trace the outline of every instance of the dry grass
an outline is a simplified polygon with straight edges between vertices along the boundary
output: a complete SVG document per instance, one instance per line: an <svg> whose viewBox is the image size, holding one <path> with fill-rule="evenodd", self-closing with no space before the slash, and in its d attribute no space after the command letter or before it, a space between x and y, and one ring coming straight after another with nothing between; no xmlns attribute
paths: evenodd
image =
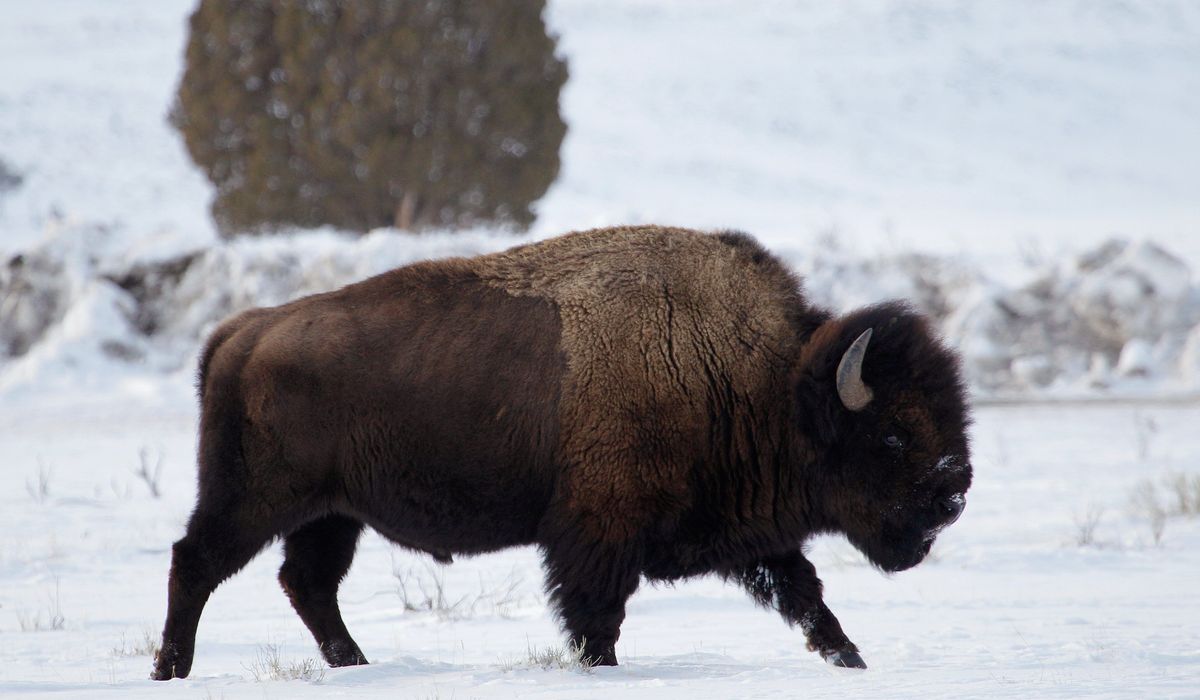
<svg viewBox="0 0 1200 700"><path fill-rule="evenodd" d="M1175 472L1170 472L1157 481L1149 479L1142 480L1130 491L1129 510L1134 517L1146 520L1155 546L1160 546L1167 522L1175 518L1194 518L1200 515L1200 475L1189 475Z"/></svg>
<svg viewBox="0 0 1200 700"><path fill-rule="evenodd" d="M132 641L128 640L123 633L121 637L120 644L112 648L111 653L112 657L141 657L146 656L153 659L160 649L159 637L147 629L143 629L139 638Z"/></svg>
<svg viewBox="0 0 1200 700"><path fill-rule="evenodd" d="M1130 510L1137 517L1145 518L1150 527L1154 545L1160 546L1167 518L1167 512L1163 507L1159 499L1158 491L1154 483L1149 480L1143 480L1133 489L1130 496Z"/></svg>
<svg viewBox="0 0 1200 700"><path fill-rule="evenodd" d="M18 622L22 632L59 631L65 629L65 616L62 611L60 600L60 588L59 581L56 577L54 584L54 592L47 595L48 603L47 608L39 610L34 613L18 610L17 614Z"/></svg>
<svg viewBox="0 0 1200 700"><path fill-rule="evenodd" d="M1174 516L1193 517L1200 515L1200 475L1188 475L1180 473L1170 473L1163 478L1162 482L1169 502L1167 514Z"/></svg>
<svg viewBox="0 0 1200 700"><path fill-rule="evenodd" d="M40 610L32 614L27 611L20 611L16 613L21 632L60 631L65 629L65 619L60 612Z"/></svg>
<svg viewBox="0 0 1200 700"><path fill-rule="evenodd" d="M250 664L243 667L252 674L256 682L301 680L313 683L318 683L324 680L326 672L324 664L311 658L307 658L297 661L284 661L280 646L275 644L259 645L255 660Z"/></svg>
<svg viewBox="0 0 1200 700"><path fill-rule="evenodd" d="M594 668L584 655L583 643L578 645L572 644L542 648L527 646L526 655L521 657L500 662L500 669L504 672L526 669L561 670L583 673L592 673Z"/></svg>

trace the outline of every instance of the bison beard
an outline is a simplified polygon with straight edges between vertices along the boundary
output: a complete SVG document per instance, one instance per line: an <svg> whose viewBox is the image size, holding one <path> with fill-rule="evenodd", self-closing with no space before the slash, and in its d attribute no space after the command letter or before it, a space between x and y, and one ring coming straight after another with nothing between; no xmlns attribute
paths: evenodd
<svg viewBox="0 0 1200 700"><path fill-rule="evenodd" d="M173 548L163 640L152 678L187 677L199 618L210 593L277 536L285 539L280 584L331 666L367 663L340 616L336 593L365 525L396 543L439 559L533 544L543 551L549 595L569 635L592 664L617 664L616 646L627 600L643 579L668 581L712 572L742 584L755 600L802 628L810 648L835 665L866 667L822 598L821 584L800 547L814 533L843 533L881 569L897 571L920 563L937 533L959 516L971 476L966 436L968 414L956 358L934 337L924 319L901 304L883 304L839 317L809 305L788 269L745 234L644 227L587 231L484 256L417 264L275 308L249 310L215 330L201 357L198 500L184 536Z"/></svg>

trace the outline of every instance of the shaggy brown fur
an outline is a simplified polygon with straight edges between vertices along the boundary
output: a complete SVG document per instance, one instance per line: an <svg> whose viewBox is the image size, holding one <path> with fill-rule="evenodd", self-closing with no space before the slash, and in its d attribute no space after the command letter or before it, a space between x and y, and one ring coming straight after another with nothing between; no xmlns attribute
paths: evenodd
<svg viewBox="0 0 1200 700"><path fill-rule="evenodd" d="M333 292L239 315L214 332L201 360L200 491L187 533L174 547L166 626L153 677L162 680L189 674L198 617L211 591L277 536L286 538L280 582L331 665L367 663L337 612L336 592L364 523L397 543L440 559L535 543L543 551L550 595L570 636L594 663L612 664L626 601L643 578L666 581L713 572L742 583L756 600L803 628L811 648L838 665L864 665L822 598L820 583L800 547L815 532L842 532L879 567L894 572L920 563L937 532L958 517L971 476L965 431L968 420L956 359L932 334L925 320L900 304L879 305L837 318L808 304L789 270L746 235L639 226L581 232L487 256L413 264ZM836 367L852 340L874 328L861 376L877 397L861 411L847 411L834 387Z"/></svg>

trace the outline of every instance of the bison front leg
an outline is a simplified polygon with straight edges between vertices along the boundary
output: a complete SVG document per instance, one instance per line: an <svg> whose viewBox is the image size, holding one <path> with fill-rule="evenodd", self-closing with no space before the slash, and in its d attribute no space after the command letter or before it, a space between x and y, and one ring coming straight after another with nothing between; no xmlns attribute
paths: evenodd
<svg viewBox="0 0 1200 700"><path fill-rule="evenodd" d="M637 590L640 578L639 570L618 548L577 541L569 537L545 547L545 560L547 571L547 586L552 602L559 611L572 648L581 648L582 661L589 665L618 666L615 647L625 615L626 600Z"/></svg>
<svg viewBox="0 0 1200 700"><path fill-rule="evenodd" d="M738 572L736 576L759 605L776 609L790 625L799 626L806 635L808 650L817 652L830 664L842 667L865 669L866 665L859 654L856 646L847 638L837 619L823 601L822 586L814 567L800 551L764 559Z"/></svg>

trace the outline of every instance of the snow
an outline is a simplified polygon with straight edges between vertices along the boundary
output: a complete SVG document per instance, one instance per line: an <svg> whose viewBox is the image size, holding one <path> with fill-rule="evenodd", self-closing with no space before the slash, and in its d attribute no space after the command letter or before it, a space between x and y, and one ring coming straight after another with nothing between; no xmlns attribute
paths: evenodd
<svg viewBox="0 0 1200 700"><path fill-rule="evenodd" d="M942 252L1002 253L1010 259L1024 247L1050 255L1099 242L1104 236L1154 234L1187 246L1186 259L1196 265L1198 209L1194 184L1200 181L1200 137L1194 127L1199 113L1200 7L1189 2L878 2L758 2L735 7L723 2L592 2L551 3L551 17L571 61L565 101L569 125L562 180L541 209L551 231L578 225L579 210L612 212L590 225L635 219L703 226L739 226L772 239L811 242L830 229L864 250L924 249Z"/></svg>
<svg viewBox="0 0 1200 700"><path fill-rule="evenodd" d="M6 697L328 697L595 697L599 696L719 698L846 694L895 697L1195 697L1200 669L1200 644L1194 634L1200 609L1200 518L1171 517L1157 546L1146 515L1129 510L1130 497L1141 481L1180 472L1200 479L1200 408L1189 407L992 407L979 410L973 434L976 476L962 519L939 537L930 562L890 577L870 568L844 540L823 537L810 550L826 588L826 599L871 668L863 674L830 668L805 649L802 633L751 603L743 591L709 578L667 587L643 587L631 600L618 651L623 666L592 673L505 667L535 650L562 644L554 618L545 606L536 551L522 549L462 560L445 568L367 535L341 592L343 615L373 665L327 671L320 682L255 681L250 670L262 645L277 645L286 662L318 658L315 645L274 581L282 552L274 545L215 592L202 620L192 677L163 685L148 681L150 657L119 655L161 629L171 542L180 536L194 496L195 413L187 396L130 404L100 402L30 411L7 403L0 411L6 468L0 477L0 694ZM402 576L412 604L441 577L448 601L466 600L451 614L405 611ZM162 497L156 500L136 473L143 448L152 463L162 458ZM20 617L49 619L55 609L65 618L65 630L21 632ZM1102 513L1091 545L1079 546L1080 520L1091 510ZM34 498L39 472L47 474L48 496Z"/></svg>
<svg viewBox="0 0 1200 700"><path fill-rule="evenodd" d="M189 0L3 2L0 41L0 548L0 697L675 697L702 698L852 695L899 697L1200 697L1200 518L1172 512L1171 478L1200 478L1200 286L1193 273L1200 265L1200 4L1184 1L1080 0L992 2L551 0L548 18L571 65L562 105L569 125L560 177L541 204L535 229L520 238L485 230L412 237L380 230L358 239L332 229L220 243L206 212L211 190L164 119L180 72ZM812 298L837 310L901 296L931 314L962 355L978 408L973 434L975 479L961 520L941 535L930 560L910 572L884 577L840 538L822 538L811 546L829 603L871 668L861 673L827 667L775 614L756 609L741 591L709 578L641 591L632 599L618 650L623 666L588 673L527 667L528 653L563 643L543 595L537 552L519 549L440 566L368 535L342 591L343 614L373 665L326 671L321 681L256 681L250 668L269 644L290 662L319 656L274 580L281 553L273 546L217 591L204 615L192 678L153 685L141 639L161 630L171 543L180 536L195 495L194 362L200 340L221 317L246 306L277 303L417 260L490 251L574 229L638 222L749 230L803 275ZM452 611L407 610L441 581ZM147 465L162 464L159 499L137 474L144 452ZM1165 528L1155 536L1156 502Z"/></svg>

